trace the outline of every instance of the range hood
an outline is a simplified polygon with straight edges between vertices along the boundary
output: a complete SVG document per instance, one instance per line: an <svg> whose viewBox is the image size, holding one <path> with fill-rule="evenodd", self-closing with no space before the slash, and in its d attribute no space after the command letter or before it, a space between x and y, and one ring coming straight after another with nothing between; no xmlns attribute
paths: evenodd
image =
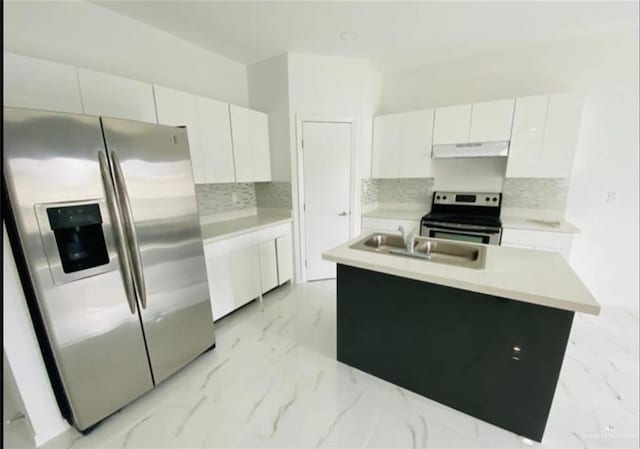
<svg viewBox="0 0 640 449"><path fill-rule="evenodd" d="M504 157L508 156L509 145L510 141L494 141L492 142L479 142L452 144L440 144L432 146L432 158L436 159L451 158L487 157Z"/></svg>

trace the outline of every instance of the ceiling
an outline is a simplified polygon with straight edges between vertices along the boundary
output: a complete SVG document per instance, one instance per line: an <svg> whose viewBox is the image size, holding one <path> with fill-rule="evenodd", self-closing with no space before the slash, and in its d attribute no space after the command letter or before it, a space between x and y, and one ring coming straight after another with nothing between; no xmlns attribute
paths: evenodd
<svg viewBox="0 0 640 449"><path fill-rule="evenodd" d="M292 2L270 1L249 2L241 1L98 1L94 3L153 26L243 64L250 64L287 51L367 58L382 71L390 71L539 43L638 27L638 2L553 1L467 2L316 2L302 1ZM353 40L340 38L343 33L358 36Z"/></svg>

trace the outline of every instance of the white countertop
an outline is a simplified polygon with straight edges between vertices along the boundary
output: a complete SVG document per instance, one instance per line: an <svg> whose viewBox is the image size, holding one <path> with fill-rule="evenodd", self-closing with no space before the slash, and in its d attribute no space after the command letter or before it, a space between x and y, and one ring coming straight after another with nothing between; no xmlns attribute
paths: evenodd
<svg viewBox="0 0 640 449"><path fill-rule="evenodd" d="M501 214L502 228L569 233L580 233L579 228L562 217L562 211L542 209L508 208L503 208ZM385 203L362 212L362 217L419 221L423 216L429 212L429 206L421 206L417 205L403 206L400 204Z"/></svg>
<svg viewBox="0 0 640 449"><path fill-rule="evenodd" d="M600 311L600 306L592 295L565 260L559 253L498 246L487 244L486 265L484 269L465 268L399 256L389 255L348 248L367 235L363 234L357 238L324 253L322 259L342 264L403 277L525 302L555 308L598 315Z"/></svg>
<svg viewBox="0 0 640 449"><path fill-rule="evenodd" d="M256 214L232 219L201 224L202 235L204 243L210 243L229 238L246 233L255 231L280 224L292 222L290 214L284 213L258 213Z"/></svg>
<svg viewBox="0 0 640 449"><path fill-rule="evenodd" d="M566 233L579 233L580 229L563 218L562 211L542 209L503 208L501 214L501 219L503 228L519 229Z"/></svg>
<svg viewBox="0 0 640 449"><path fill-rule="evenodd" d="M416 208L406 208L384 207L378 207L362 213L362 217L371 218L395 219L421 221L420 220L423 216L428 213L428 207Z"/></svg>

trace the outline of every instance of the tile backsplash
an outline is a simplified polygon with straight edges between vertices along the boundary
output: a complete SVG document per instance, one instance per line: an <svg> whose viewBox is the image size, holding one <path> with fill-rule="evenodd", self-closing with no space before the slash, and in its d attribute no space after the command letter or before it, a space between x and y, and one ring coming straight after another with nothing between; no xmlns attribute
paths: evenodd
<svg viewBox="0 0 640 449"><path fill-rule="evenodd" d="M566 205L569 185L569 179L563 178L505 178L503 186L503 207L538 209L545 209L564 210Z"/></svg>
<svg viewBox="0 0 640 449"><path fill-rule="evenodd" d="M433 190L434 182L434 178L408 178L404 179L363 179L361 186L361 201L362 205L367 205L377 203L398 203L429 204L431 200L431 194Z"/></svg>
<svg viewBox="0 0 640 449"><path fill-rule="evenodd" d="M256 199L258 207L263 208L292 209L292 205L291 182L262 182L255 184Z"/></svg>
<svg viewBox="0 0 640 449"><path fill-rule="evenodd" d="M196 193L200 215L209 215L238 210L256 207L256 191L254 183L224 183L222 184L195 184ZM237 202L233 203L232 194L237 195Z"/></svg>

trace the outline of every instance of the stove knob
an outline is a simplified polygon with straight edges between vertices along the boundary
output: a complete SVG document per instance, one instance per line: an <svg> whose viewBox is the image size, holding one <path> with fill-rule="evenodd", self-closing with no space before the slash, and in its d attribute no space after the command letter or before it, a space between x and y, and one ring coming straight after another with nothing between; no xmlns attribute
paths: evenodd
<svg viewBox="0 0 640 449"><path fill-rule="evenodd" d="M439 200L442 198L440 196L436 196L436 199Z"/></svg>
<svg viewBox="0 0 640 449"><path fill-rule="evenodd" d="M497 197L493 197L493 202L497 202Z"/></svg>
<svg viewBox="0 0 640 449"><path fill-rule="evenodd" d="M444 197L443 195L443 200L446 200L447 198L446 194Z"/></svg>
<svg viewBox="0 0 640 449"><path fill-rule="evenodd" d="M490 201L490 197L486 197L485 199L486 201Z"/></svg>

